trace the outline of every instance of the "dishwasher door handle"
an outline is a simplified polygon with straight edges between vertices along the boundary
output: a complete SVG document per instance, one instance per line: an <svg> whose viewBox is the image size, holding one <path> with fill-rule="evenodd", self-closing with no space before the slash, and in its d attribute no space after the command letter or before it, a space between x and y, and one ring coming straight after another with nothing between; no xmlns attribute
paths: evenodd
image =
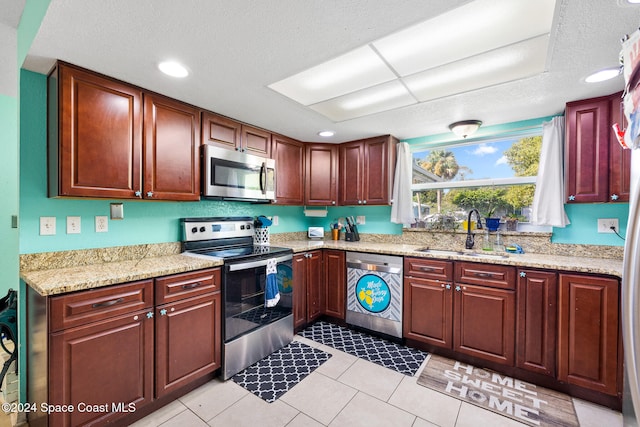
<svg viewBox="0 0 640 427"><path fill-rule="evenodd" d="M393 274L400 274L402 269L401 267L397 267L386 264L372 263L365 262L361 261L347 261L347 267L350 268L368 271L376 271L385 272Z"/></svg>

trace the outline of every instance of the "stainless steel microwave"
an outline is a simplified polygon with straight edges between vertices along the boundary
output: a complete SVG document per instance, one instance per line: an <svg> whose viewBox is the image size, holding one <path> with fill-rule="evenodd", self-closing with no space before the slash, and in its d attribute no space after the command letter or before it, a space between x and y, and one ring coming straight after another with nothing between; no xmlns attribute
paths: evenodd
<svg viewBox="0 0 640 427"><path fill-rule="evenodd" d="M269 202L275 200L275 160L252 155L206 144L202 146L203 166L203 178L202 191L203 197L208 198L231 200L261 202Z"/></svg>

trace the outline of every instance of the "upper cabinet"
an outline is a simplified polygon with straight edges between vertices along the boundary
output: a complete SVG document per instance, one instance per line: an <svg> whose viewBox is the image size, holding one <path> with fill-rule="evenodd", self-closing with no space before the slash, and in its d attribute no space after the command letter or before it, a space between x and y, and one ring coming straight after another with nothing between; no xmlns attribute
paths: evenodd
<svg viewBox="0 0 640 427"><path fill-rule="evenodd" d="M199 126L200 111L196 108L159 95L144 93L144 197L151 199L174 200L199 200L200 195Z"/></svg>
<svg viewBox="0 0 640 427"><path fill-rule="evenodd" d="M395 151L398 140L388 135L340 144L339 152L339 185L338 192L340 205L386 205L391 203L391 187L393 183L393 172L395 164Z"/></svg>
<svg viewBox="0 0 640 427"><path fill-rule="evenodd" d="M309 143L305 145L305 205L337 205L338 201L337 193L338 193L337 181L338 171L338 146L334 144L317 144Z"/></svg>
<svg viewBox="0 0 640 427"><path fill-rule="evenodd" d="M624 117L621 112L621 92L608 96L567 103L566 110L565 177L565 195L569 203L581 202L585 203L629 201L629 189L630 155L629 150L623 150L617 141L612 129L612 124L617 122L622 126Z"/></svg>
<svg viewBox="0 0 640 427"><path fill-rule="evenodd" d="M48 128L49 196L73 196L107 198L136 198L174 200L199 200L200 183L198 154L199 136L199 111L193 107L140 89L122 82L67 64L60 62L50 74L48 80Z"/></svg>
<svg viewBox="0 0 640 427"><path fill-rule="evenodd" d="M136 198L135 193L141 190L142 114L142 91L128 85L60 62L48 77L48 128L49 196L80 196L122 198Z"/></svg>
<svg viewBox="0 0 640 427"><path fill-rule="evenodd" d="M271 143L272 137L270 132L241 123L223 116L208 112L203 112L202 117L202 143L206 143L226 148L244 152L264 157L271 157Z"/></svg>
<svg viewBox="0 0 640 427"><path fill-rule="evenodd" d="M279 135L274 134L272 141L272 157L276 163L276 199L275 203L282 205L304 205L304 174L305 144L301 142Z"/></svg>

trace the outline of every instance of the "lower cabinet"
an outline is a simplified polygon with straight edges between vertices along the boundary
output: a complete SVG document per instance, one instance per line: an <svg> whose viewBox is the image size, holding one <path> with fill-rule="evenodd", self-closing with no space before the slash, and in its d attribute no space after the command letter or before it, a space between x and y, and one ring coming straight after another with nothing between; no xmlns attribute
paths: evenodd
<svg viewBox="0 0 640 427"><path fill-rule="evenodd" d="M221 330L220 269L211 269L152 279L49 297L42 297L28 287L27 315L29 320L28 337L27 401L38 405L38 411L27 415L30 426L48 425L56 426L101 425L126 422L125 417L137 411L145 405L214 371L220 366ZM50 415L40 409L43 405L53 405Z"/></svg>
<svg viewBox="0 0 640 427"><path fill-rule="evenodd" d="M324 295L322 261L322 250L317 250L295 255L293 258L293 276L295 281L294 290L293 317L294 315L294 328L298 329L315 320L323 314L324 306Z"/></svg>
<svg viewBox="0 0 640 427"><path fill-rule="evenodd" d="M619 283L618 279L575 274L559 274L558 360L558 380L611 395L619 394L621 387L620 374L622 369L619 322Z"/></svg>
<svg viewBox="0 0 640 427"><path fill-rule="evenodd" d="M325 300L324 314L344 321L346 313L346 255L344 251L340 250L324 250L324 276Z"/></svg>
<svg viewBox="0 0 640 427"><path fill-rule="evenodd" d="M516 366L537 373L555 377L556 373L557 305L557 274L553 272L525 269L519 269L518 275L517 293L518 297L516 347Z"/></svg>
<svg viewBox="0 0 640 427"><path fill-rule="evenodd" d="M346 261L345 252L340 250L316 250L293 256L293 273L295 282L294 291L294 328L299 329L319 318L322 314L344 320L345 316L346 284Z"/></svg>
<svg viewBox="0 0 640 427"><path fill-rule="evenodd" d="M444 261L414 258L405 258L404 298L405 298L403 326L405 337L479 358L507 365L514 365L515 310L515 274L510 267L472 263ZM486 287L477 283L487 283ZM499 289L500 285L508 289Z"/></svg>

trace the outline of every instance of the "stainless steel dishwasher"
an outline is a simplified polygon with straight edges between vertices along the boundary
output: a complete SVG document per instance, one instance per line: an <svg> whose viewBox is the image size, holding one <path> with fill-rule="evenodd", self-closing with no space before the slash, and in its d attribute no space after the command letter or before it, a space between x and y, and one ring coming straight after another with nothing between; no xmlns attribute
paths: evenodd
<svg viewBox="0 0 640 427"><path fill-rule="evenodd" d="M402 338L402 315L403 293L402 279L403 257L353 252L346 252L347 274L347 298L346 321L349 324L394 337Z"/></svg>

